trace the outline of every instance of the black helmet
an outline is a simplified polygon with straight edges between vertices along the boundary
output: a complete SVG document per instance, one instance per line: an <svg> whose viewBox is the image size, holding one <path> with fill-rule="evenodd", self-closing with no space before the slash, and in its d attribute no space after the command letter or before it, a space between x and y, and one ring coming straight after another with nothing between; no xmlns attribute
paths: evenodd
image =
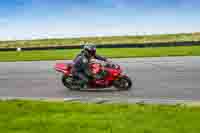
<svg viewBox="0 0 200 133"><path fill-rule="evenodd" d="M90 56L95 56L96 54L96 47L94 45L90 44L88 45L84 45L83 51L84 51L87 56L92 57Z"/></svg>

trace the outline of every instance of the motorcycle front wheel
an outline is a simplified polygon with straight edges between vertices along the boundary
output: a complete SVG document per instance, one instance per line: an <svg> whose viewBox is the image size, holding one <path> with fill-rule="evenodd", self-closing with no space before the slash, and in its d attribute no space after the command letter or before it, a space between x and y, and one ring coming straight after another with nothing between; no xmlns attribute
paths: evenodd
<svg viewBox="0 0 200 133"><path fill-rule="evenodd" d="M130 78L126 76L123 76L118 79L119 80L114 81L114 84L113 84L115 88L116 88L120 91L123 90L127 90L131 89L132 85L132 82Z"/></svg>

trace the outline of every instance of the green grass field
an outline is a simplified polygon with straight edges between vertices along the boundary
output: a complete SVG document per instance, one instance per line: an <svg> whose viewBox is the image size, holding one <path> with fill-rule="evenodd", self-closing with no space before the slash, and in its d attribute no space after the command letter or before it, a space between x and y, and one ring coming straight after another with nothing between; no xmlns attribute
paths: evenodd
<svg viewBox="0 0 200 133"><path fill-rule="evenodd" d="M132 48L112 49L98 49L98 53L101 55L111 58L118 58L137 57L154 57L173 56L199 56L200 54L200 46L187 46L183 47L171 47L151 48ZM30 51L14 52L16 51L8 52L0 52L0 61L27 61L46 60L62 60L73 59L76 55L76 54L80 52L79 48L74 50L57 50L37 51Z"/></svg>
<svg viewBox="0 0 200 133"><path fill-rule="evenodd" d="M193 33L189 34L168 34L158 35L138 36L121 36L101 37L91 37L73 38L53 39L44 39L32 40L28 40L8 41L0 41L0 48L7 48L26 47L42 47L47 46L74 45L80 45L81 42L88 42L98 44L110 44L129 43L127 44L133 43L137 43L162 42L173 42L192 41L200 41L200 33Z"/></svg>
<svg viewBox="0 0 200 133"><path fill-rule="evenodd" d="M155 105L115 104L105 104L101 105L97 104L66 103L60 102L20 101L0 101L0 131L3 133L199 133L200 129L199 125L200 121L199 117L200 115L200 107L190 107L174 105L174 106Z"/></svg>

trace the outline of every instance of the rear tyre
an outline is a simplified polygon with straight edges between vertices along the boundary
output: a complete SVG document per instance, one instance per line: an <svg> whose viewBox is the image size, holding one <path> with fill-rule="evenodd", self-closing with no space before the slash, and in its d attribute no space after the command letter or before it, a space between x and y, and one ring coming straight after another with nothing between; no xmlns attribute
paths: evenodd
<svg viewBox="0 0 200 133"><path fill-rule="evenodd" d="M75 81L72 76L69 76L63 75L61 81L62 79L62 84L67 88L71 90L80 90L80 85L78 85Z"/></svg>
<svg viewBox="0 0 200 133"><path fill-rule="evenodd" d="M131 89L132 85L132 82L130 78L126 76L123 76L118 79L119 80L114 81L114 87L118 89L119 91L123 90L127 90Z"/></svg>

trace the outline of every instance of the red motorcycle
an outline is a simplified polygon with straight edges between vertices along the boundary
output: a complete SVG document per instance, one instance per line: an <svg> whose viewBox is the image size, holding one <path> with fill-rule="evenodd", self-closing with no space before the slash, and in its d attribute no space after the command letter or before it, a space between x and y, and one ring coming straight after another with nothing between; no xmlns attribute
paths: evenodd
<svg viewBox="0 0 200 133"><path fill-rule="evenodd" d="M98 89L109 88L113 86L118 90L128 90L131 88L132 84L132 82L130 78L126 75L122 73L122 70L120 66L116 64L104 62L104 63L91 62L89 66L91 71L94 76L91 79L88 84L88 88L94 89ZM67 63L69 64L61 63L57 63L55 66L55 70L64 74L62 76L62 81L63 85L71 90L80 90L81 86L80 81L79 79L73 76L72 71L73 63Z"/></svg>

